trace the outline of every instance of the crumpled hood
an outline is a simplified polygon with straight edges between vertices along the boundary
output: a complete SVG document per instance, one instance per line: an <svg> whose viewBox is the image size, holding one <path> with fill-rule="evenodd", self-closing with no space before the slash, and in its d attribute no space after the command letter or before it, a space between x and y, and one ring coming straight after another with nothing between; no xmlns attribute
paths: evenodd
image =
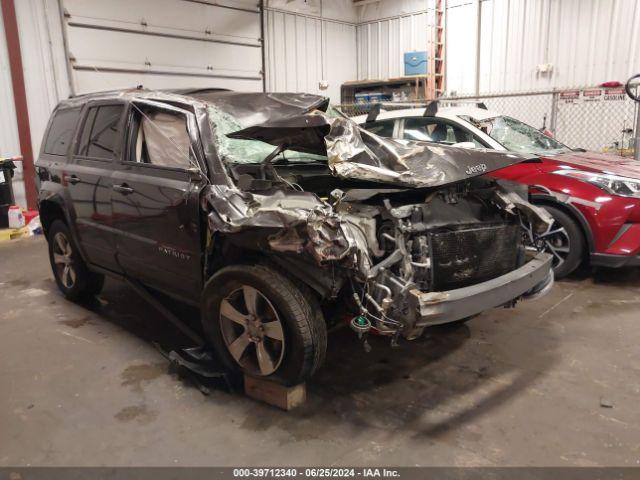
<svg viewBox="0 0 640 480"><path fill-rule="evenodd" d="M542 158L565 164L578 169L609 173L636 179L640 179L640 162L629 158L594 152L572 152L550 157L542 157Z"/></svg>
<svg viewBox="0 0 640 480"><path fill-rule="evenodd" d="M400 186L420 188L444 186L501 169L534 157L489 150L482 151L451 147L425 142L398 140L380 137L359 127L356 123L345 117L330 117L319 110L301 115L296 115L249 127L227 135L232 138L258 140L275 145L282 145L287 149L327 156L329 168L337 177L387 183Z"/></svg>

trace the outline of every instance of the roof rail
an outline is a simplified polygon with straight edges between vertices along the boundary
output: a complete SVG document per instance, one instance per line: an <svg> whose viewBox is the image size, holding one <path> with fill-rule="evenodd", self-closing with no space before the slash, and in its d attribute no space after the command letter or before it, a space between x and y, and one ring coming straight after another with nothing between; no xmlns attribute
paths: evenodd
<svg viewBox="0 0 640 480"><path fill-rule="evenodd" d="M192 88L170 89L165 90L172 93L184 95L191 95L200 93L204 93L223 92L232 91L232 90L225 88L207 87L202 88Z"/></svg>
<svg viewBox="0 0 640 480"><path fill-rule="evenodd" d="M143 88L140 84L139 86L127 88L116 89L104 90L100 91L88 92L76 94L70 94L67 99L76 99L85 97L89 97L102 95L113 94L121 92L130 90L134 90Z"/></svg>

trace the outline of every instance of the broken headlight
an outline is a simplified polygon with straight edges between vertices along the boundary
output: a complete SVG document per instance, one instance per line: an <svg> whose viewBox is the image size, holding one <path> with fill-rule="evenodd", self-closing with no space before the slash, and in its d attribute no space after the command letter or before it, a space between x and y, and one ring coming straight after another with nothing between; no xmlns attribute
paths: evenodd
<svg viewBox="0 0 640 480"><path fill-rule="evenodd" d="M553 172L553 173L578 179L592 184L604 190L610 194L628 197L640 198L640 181L632 178L608 174L569 169L564 169Z"/></svg>

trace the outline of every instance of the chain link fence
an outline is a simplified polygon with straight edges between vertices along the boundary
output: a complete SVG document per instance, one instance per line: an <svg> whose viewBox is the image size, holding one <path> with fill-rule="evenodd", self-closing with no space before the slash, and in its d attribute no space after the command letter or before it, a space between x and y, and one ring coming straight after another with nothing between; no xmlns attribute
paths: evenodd
<svg viewBox="0 0 640 480"><path fill-rule="evenodd" d="M490 111L513 117L539 129L545 129L552 133L556 139L570 147L625 156L634 156L634 140L639 104L628 97L623 88L582 87L572 89L496 94L487 94L476 96L443 97L439 99L439 108L483 103ZM336 106L346 115L353 116L367 114L375 104L371 103L356 103ZM393 110L411 108L422 108L427 105L423 102L406 103L384 102L382 106L383 110Z"/></svg>

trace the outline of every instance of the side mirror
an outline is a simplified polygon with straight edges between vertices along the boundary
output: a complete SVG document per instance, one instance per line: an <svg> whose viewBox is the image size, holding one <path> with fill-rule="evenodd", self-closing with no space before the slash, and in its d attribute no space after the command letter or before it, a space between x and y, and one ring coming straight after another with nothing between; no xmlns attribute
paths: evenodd
<svg viewBox="0 0 640 480"><path fill-rule="evenodd" d="M474 142L466 141L464 142L459 142L452 145L454 147L469 149L473 149L476 148L476 144Z"/></svg>

